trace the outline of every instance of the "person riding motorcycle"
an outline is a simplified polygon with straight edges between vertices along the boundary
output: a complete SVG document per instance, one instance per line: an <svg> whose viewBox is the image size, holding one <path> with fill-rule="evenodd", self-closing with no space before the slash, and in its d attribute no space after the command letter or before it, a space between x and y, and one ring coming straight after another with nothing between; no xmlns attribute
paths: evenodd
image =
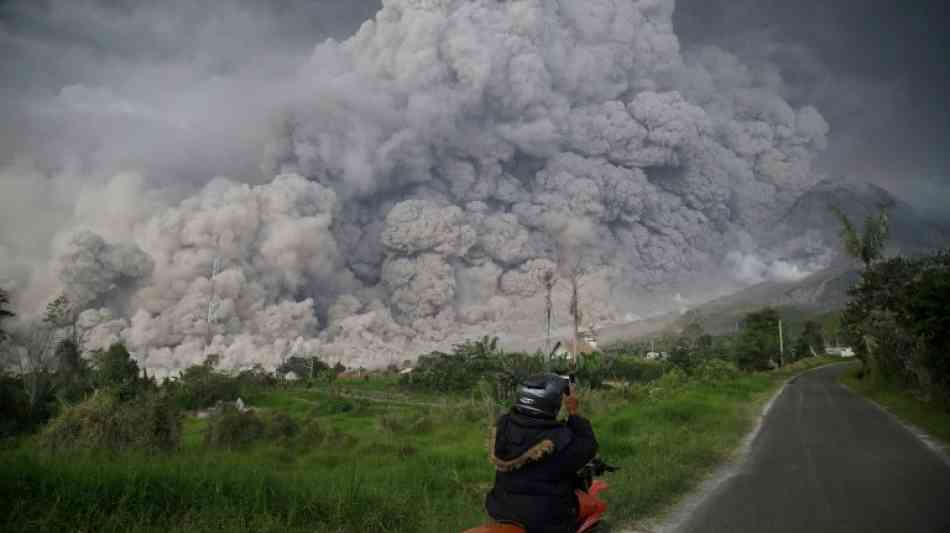
<svg viewBox="0 0 950 533"><path fill-rule="evenodd" d="M510 411L498 419L490 441L490 458L496 469L495 485L487 495L485 504L487 512L496 522L518 524L531 533L571 533L575 531L579 505L574 486L576 472L596 456L598 444L589 421L578 414L578 399L574 386L567 378L554 374L540 374L525 380L518 389L515 404ZM562 405L562 399L569 416L565 422L559 422L557 417Z"/></svg>

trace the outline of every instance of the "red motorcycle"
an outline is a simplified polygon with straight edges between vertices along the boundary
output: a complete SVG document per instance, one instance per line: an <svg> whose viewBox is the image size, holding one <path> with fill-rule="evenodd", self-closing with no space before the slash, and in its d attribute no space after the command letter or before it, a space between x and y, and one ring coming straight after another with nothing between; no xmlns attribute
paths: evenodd
<svg viewBox="0 0 950 533"><path fill-rule="evenodd" d="M578 472L575 484L579 503L579 508L577 520L577 533L593 533L603 524L603 516L607 510L607 504L598 496L609 487L606 481L598 478L606 473L617 471L618 467L609 465L599 458L595 458ZM526 533L526 529L516 524L505 524L493 522L476 528L465 531L464 533Z"/></svg>

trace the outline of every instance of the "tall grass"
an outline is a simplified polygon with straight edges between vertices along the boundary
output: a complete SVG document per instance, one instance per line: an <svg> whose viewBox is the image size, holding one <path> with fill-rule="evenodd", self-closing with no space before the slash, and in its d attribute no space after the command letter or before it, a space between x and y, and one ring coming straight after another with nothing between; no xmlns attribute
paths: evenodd
<svg viewBox="0 0 950 533"><path fill-rule="evenodd" d="M14 532L54 531L227 532L459 532L484 520L482 501L494 478L486 456L487 427L496 405L476 400L461 401L444 410L374 404L339 412L318 407L327 396L302 390L277 392L277 397L259 402L294 417L304 429L292 439L265 441L238 452L204 448L202 441L207 422L190 419L184 425L183 449L179 453L155 456L44 455L25 446L0 453L0 530ZM754 421L757 409L791 370L775 373L744 375L721 382L672 382L653 390L640 388L588 393L582 405L593 422L605 458L623 468L610 477L609 500L614 521L626 522L650 516L669 505L732 451Z"/></svg>

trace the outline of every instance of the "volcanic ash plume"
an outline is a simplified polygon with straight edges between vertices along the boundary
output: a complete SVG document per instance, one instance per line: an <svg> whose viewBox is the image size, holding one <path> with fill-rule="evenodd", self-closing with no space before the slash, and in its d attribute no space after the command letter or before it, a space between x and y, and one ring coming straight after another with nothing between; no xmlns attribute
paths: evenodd
<svg viewBox="0 0 950 533"><path fill-rule="evenodd" d="M62 280L104 309L84 315L92 338L123 338L151 367L177 368L217 351L229 366L273 365L289 353L313 353L350 364L381 365L427 347L442 346L466 335L502 332L528 337L543 335L544 273L560 273L554 296L559 322L568 323L564 254L575 249L582 259L585 323L621 318L632 295L696 286L723 273L737 254L753 253L757 236L817 180L810 163L825 145L829 127L816 108L793 109L781 96L781 76L745 67L730 54L714 48L682 52L672 26L673 0L553 2L548 0L387 0L378 15L347 41L320 44L292 81L263 167L279 176L270 184L253 187L218 179L197 196L152 218L134 238L141 251L84 235L75 268L63 270ZM93 274L85 266L90 260L107 267ZM212 321L208 323L209 302L217 302ZM135 291L109 292L136 282ZM215 257L221 269L212 280Z"/></svg>

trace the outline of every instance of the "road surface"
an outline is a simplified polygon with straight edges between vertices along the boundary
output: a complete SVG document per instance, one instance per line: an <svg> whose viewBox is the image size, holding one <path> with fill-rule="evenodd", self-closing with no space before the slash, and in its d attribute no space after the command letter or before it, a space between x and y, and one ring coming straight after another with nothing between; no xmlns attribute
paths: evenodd
<svg viewBox="0 0 950 533"><path fill-rule="evenodd" d="M848 369L848 365L835 365L804 374L789 384L775 402L737 472L712 491L676 530L680 533L873 533L950 533L950 469L945 458L934 452L890 416L836 383L835 378Z"/></svg>

